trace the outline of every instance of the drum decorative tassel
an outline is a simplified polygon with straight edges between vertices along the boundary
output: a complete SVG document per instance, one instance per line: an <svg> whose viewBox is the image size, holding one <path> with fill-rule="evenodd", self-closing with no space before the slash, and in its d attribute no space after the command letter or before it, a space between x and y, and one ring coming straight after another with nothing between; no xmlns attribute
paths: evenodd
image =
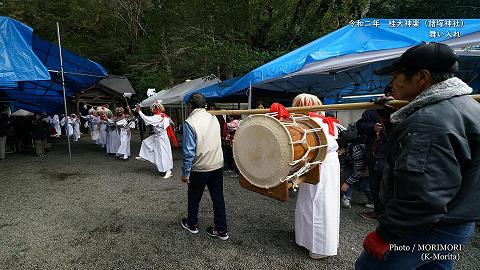
<svg viewBox="0 0 480 270"><path fill-rule="evenodd" d="M233 147L234 158L240 173L240 185L245 188L264 195L283 201L288 200L288 192L290 188L296 189L301 182L307 182L311 184L317 184L319 180L319 164L325 159L327 148L327 140L324 132L318 123L308 116L292 114L290 118L281 121L275 118L275 114L263 114L261 115L252 115L243 120L239 128L236 132Z"/></svg>

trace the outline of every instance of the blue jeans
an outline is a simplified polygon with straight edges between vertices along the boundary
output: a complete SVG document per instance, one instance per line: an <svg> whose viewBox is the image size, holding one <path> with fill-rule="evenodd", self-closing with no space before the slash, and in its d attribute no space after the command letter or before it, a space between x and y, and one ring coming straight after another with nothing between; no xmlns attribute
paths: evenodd
<svg viewBox="0 0 480 270"><path fill-rule="evenodd" d="M369 203L373 201L372 194L371 196L369 185L369 180L366 176L365 178L360 178L360 180L356 183L354 185L358 184L360 188L360 190L364 192L369 201ZM344 193L345 198L346 198L349 200L351 200L354 188L353 189L353 185L350 185L349 189L345 192Z"/></svg>
<svg viewBox="0 0 480 270"><path fill-rule="evenodd" d="M189 225L194 225L198 224L198 215L199 205L205 188L207 185L213 205L214 215L214 224L216 229L222 232L227 230L226 214L223 190L223 168L221 168L216 170L208 172L191 172L190 175L188 187L188 221Z"/></svg>
<svg viewBox="0 0 480 270"><path fill-rule="evenodd" d="M449 245L447 250L454 249L460 247L463 251L464 245L474 236L475 223L473 222L459 224L434 226L434 228L427 232L420 233L410 238L396 244L396 248L391 248L384 261L380 261L371 256L364 250L358 258L355 264L355 270L382 270L384 269L393 270L397 269L402 270L416 269L423 270L433 270L438 269L444 270L453 269L453 261L452 254L461 255L461 251L432 251L431 249L435 247L446 247L441 244L458 244L453 246ZM406 246L409 251L404 251ZM403 251L399 250L403 248Z"/></svg>

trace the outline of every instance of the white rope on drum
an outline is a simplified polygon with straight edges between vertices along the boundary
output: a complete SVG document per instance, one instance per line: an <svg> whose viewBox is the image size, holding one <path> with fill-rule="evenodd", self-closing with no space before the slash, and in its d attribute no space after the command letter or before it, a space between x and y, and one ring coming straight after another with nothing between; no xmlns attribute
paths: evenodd
<svg viewBox="0 0 480 270"><path fill-rule="evenodd" d="M298 188L298 181L299 177L309 171L311 167L322 164L324 162L322 161L307 162L307 157L311 152L321 148L328 147L328 145L310 146L306 138L308 133L315 133L324 130L321 128L314 128L306 130L298 124L298 120L309 119L309 117L305 116L294 117L295 114L292 114L292 123L284 123L285 126L294 126L299 128L303 133L301 140L294 141L290 138L290 145L297 144L307 145L307 150L303 156L299 159L293 161L289 163L292 167L296 165L300 162L304 160L305 164L293 174L288 176L280 182L288 181L292 182L292 187L295 192Z"/></svg>

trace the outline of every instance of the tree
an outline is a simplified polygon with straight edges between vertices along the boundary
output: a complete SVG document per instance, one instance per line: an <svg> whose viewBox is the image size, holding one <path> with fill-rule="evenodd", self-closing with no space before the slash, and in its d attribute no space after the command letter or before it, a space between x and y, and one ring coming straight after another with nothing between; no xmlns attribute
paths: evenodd
<svg viewBox="0 0 480 270"><path fill-rule="evenodd" d="M36 34L51 41L56 41L55 21L60 22L63 47L102 64L110 74L127 75L140 97L149 87L160 89L172 86L185 80L214 74L223 80L238 76L341 27L350 21L364 17L395 18L479 18L480 8L476 0L426 0L422 2L415 0L267 0L244 0L236 1L214 0L81 0L59 1L32 0L4 1L0 0L2 13L26 23L34 28Z"/></svg>

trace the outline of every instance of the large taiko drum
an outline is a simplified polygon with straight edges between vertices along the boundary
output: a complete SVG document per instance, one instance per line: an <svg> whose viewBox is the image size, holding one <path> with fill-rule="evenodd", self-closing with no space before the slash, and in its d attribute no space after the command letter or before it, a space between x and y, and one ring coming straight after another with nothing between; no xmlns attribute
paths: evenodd
<svg viewBox="0 0 480 270"><path fill-rule="evenodd" d="M299 116L293 116L289 119L280 121L271 115L252 115L243 120L239 128L236 132L233 148L234 158L237 166L241 174L249 183L258 188L267 189L273 188L280 185L286 181L292 182L295 186L298 178L319 164L325 159L327 148L327 139L320 125L311 118L303 115Z"/></svg>

